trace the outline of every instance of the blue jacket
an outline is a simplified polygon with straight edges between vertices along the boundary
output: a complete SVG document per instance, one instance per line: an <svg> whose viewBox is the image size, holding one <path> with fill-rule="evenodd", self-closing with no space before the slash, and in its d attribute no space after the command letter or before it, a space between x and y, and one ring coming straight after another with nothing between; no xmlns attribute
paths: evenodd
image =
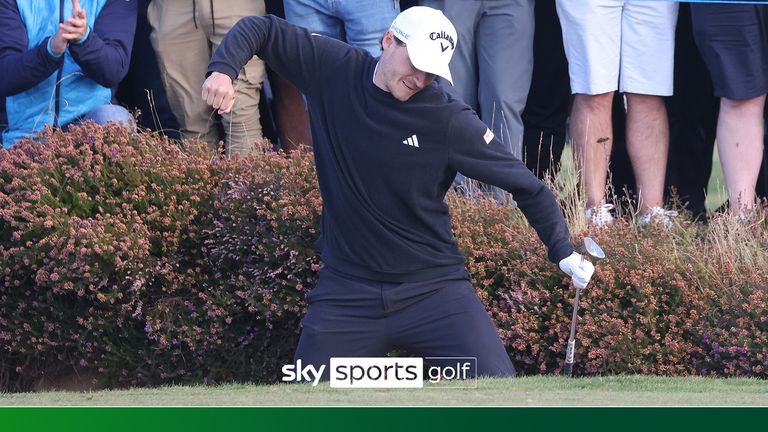
<svg viewBox="0 0 768 432"><path fill-rule="evenodd" d="M80 0L80 5L86 12L89 30L84 40L77 44L70 43L64 54L57 57L50 52L48 42L58 29L59 22L68 20L72 13L72 0L0 0L0 70L3 77L0 81L0 97L6 98L9 127L3 133L3 146L8 147L17 140L41 130L47 123L55 127L68 124L95 108L112 102L112 90L127 73L136 22L137 4L136 0Z"/></svg>

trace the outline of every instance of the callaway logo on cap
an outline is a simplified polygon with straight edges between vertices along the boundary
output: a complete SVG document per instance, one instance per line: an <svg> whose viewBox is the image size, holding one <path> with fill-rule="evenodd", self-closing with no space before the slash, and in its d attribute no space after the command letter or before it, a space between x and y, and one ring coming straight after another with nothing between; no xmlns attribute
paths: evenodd
<svg viewBox="0 0 768 432"><path fill-rule="evenodd" d="M457 35L455 28L445 15L439 10L422 6L414 6L400 13L391 24L390 29L397 38L405 42L410 60L414 67L422 71L438 75L453 84L449 67L449 63L456 47Z"/></svg>

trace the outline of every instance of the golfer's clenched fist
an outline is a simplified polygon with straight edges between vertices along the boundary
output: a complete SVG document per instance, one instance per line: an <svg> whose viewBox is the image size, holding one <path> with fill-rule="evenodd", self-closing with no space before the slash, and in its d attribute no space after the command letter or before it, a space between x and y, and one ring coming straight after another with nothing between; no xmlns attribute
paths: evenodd
<svg viewBox="0 0 768 432"><path fill-rule="evenodd" d="M233 106L235 93L231 78L224 74L217 72L213 72L205 81L202 88L202 97L207 104L218 110L219 114L229 113Z"/></svg>

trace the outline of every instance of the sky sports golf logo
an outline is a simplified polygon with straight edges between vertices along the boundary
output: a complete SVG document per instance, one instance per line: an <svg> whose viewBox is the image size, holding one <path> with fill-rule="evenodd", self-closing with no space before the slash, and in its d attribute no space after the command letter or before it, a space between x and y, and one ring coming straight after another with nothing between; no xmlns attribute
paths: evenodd
<svg viewBox="0 0 768 432"><path fill-rule="evenodd" d="M428 388L432 387L447 388L475 388L477 384L477 359L473 357L435 357L417 358L363 357L337 357L330 360L330 366L326 371L327 365L315 365L303 363L298 359L295 364L284 365L282 369L284 382L308 382L315 386L323 379L329 379L331 388Z"/></svg>

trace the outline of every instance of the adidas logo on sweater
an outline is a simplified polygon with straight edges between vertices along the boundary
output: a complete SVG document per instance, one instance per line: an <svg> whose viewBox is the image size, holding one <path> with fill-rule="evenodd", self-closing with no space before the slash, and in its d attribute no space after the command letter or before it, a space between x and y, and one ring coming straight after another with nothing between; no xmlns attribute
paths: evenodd
<svg viewBox="0 0 768 432"><path fill-rule="evenodd" d="M418 140L416 135L415 134L403 141L401 142L404 144L418 148L419 146Z"/></svg>

